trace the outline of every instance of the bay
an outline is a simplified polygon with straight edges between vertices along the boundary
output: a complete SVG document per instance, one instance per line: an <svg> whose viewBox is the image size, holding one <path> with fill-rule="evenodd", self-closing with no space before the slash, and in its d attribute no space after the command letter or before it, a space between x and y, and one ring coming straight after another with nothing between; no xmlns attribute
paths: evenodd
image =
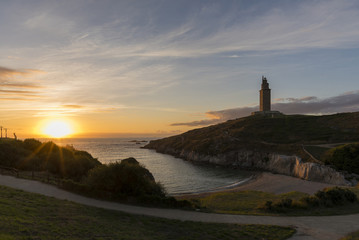
<svg viewBox="0 0 359 240"><path fill-rule="evenodd" d="M251 175L250 172L218 166L203 164L199 165L168 155L155 152L157 151L141 148L151 139L147 138L66 138L64 139L39 139L42 141L52 141L62 146L70 145L79 150L83 150L88 152L102 163L109 163L118 161L130 157L134 157L153 174L157 182L160 182L165 188L168 194L174 195L178 194L210 191L221 188L224 188L238 184L249 179Z"/></svg>

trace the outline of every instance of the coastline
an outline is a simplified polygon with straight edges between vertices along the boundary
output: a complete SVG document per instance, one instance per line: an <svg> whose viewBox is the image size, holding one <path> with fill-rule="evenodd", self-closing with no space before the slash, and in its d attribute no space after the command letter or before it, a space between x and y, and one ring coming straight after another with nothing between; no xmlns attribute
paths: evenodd
<svg viewBox="0 0 359 240"><path fill-rule="evenodd" d="M338 185L310 181L297 178L289 176L279 174L275 174L268 172L257 172L247 181L241 183L232 187L228 186L223 188L215 189L211 191L185 194L171 195L178 199L191 197L192 198L196 198L205 197L214 193L230 192L247 191L257 191L268 192L276 194L281 194L296 191L311 194L311 195L324 188L338 186Z"/></svg>
<svg viewBox="0 0 359 240"><path fill-rule="evenodd" d="M257 173L255 173L249 177L229 185L224 186L212 189L194 192L180 193L168 194L171 196L175 197L192 195L205 194L207 194L226 191L232 190L249 182L255 180L258 176L256 175L261 174L256 172Z"/></svg>

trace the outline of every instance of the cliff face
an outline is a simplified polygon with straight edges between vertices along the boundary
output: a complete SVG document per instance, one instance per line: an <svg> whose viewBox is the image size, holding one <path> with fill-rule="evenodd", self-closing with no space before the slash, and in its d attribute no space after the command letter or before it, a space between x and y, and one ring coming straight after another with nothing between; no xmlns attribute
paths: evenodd
<svg viewBox="0 0 359 240"><path fill-rule="evenodd" d="M330 167L327 166L309 162L303 162L298 156L289 156L272 153L266 153L247 150L235 151L214 156L199 154L193 151L185 151L187 150L178 151L172 148L163 148L160 152L172 155L190 161L207 163L228 166L237 167L250 170L262 170L285 175L301 178L307 180L339 185L344 185L349 186L356 183L352 183L346 180L344 174L338 172Z"/></svg>

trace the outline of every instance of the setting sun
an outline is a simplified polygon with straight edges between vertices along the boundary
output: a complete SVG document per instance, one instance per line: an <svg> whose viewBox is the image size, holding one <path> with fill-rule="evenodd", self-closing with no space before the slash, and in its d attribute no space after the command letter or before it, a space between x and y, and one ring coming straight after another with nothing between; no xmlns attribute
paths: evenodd
<svg viewBox="0 0 359 240"><path fill-rule="evenodd" d="M45 134L51 137L59 138L64 137L68 135L73 133L73 130L72 130L70 125L64 121L51 121L44 127L43 132Z"/></svg>

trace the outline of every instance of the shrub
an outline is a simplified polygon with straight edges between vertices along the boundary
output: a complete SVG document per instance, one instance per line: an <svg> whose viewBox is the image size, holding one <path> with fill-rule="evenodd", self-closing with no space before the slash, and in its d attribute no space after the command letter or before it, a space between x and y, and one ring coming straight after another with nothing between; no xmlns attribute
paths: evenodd
<svg viewBox="0 0 359 240"><path fill-rule="evenodd" d="M319 191L312 196L307 196L302 198L298 201L294 201L290 198L286 198L279 200L275 202L268 201L264 204L258 207L260 209L272 212L285 212L291 209L306 208L328 207L332 207L342 205L358 202L358 199L356 194L350 190L346 188L332 187L334 188L329 188L322 190L324 191Z"/></svg>
<svg viewBox="0 0 359 240"><path fill-rule="evenodd" d="M287 198L283 198L285 199L282 199L273 203L273 202L269 201L265 201L267 202L260 208L267 211L280 212L284 212L293 207L293 203L292 199Z"/></svg>
<svg viewBox="0 0 359 240"><path fill-rule="evenodd" d="M74 180L79 180L86 175L88 171L96 166L101 164L98 160L92 157L89 153L82 151L78 151L72 147L61 147L52 142L41 143L40 141L33 139L27 139L23 141L10 139L12 140L0 141L0 165L8 167L13 167L21 170L34 171L48 171L51 173L64 178L70 178Z"/></svg>
<svg viewBox="0 0 359 240"><path fill-rule="evenodd" d="M300 201L305 203L310 206L316 207L319 206L330 207L334 206L343 205L347 203L353 203L358 201L357 195L353 192L350 190L345 188L333 187L334 188L329 188L322 190L324 191L319 191L313 196L302 198Z"/></svg>
<svg viewBox="0 0 359 240"><path fill-rule="evenodd" d="M149 198L153 198L157 197L161 198L165 197L165 193L163 187L159 184L155 182L151 173L137 162L129 161L124 161L107 164L109 165L100 165L89 171L88 176L83 182L95 191L111 194L112 198L119 199L130 196L135 197L141 197L142 199Z"/></svg>
<svg viewBox="0 0 359 240"><path fill-rule="evenodd" d="M331 206L342 205L347 202L352 203L358 201L356 194L351 191L347 189L336 187L333 188L329 188L322 191L318 191L315 195L319 200L321 204L322 205L327 206Z"/></svg>
<svg viewBox="0 0 359 240"><path fill-rule="evenodd" d="M320 206L320 202L318 198L314 196L309 196L307 197L302 197L304 198L300 199L300 202L302 202L304 206L311 207L316 207Z"/></svg>
<svg viewBox="0 0 359 240"><path fill-rule="evenodd" d="M69 191L73 191L74 192L86 194L86 193L90 193L90 190L88 186L84 184L78 183L80 182L76 182L70 179L65 179L61 181L61 187Z"/></svg>
<svg viewBox="0 0 359 240"><path fill-rule="evenodd" d="M359 174L359 144L357 143L355 144L348 144L331 149L325 153L323 158L325 163L331 165L332 165L339 170L344 170L349 172Z"/></svg>
<svg viewBox="0 0 359 240"><path fill-rule="evenodd" d="M29 149L27 150L35 151L39 149L42 144L41 142L35 139L25 139L23 142L24 148Z"/></svg>

